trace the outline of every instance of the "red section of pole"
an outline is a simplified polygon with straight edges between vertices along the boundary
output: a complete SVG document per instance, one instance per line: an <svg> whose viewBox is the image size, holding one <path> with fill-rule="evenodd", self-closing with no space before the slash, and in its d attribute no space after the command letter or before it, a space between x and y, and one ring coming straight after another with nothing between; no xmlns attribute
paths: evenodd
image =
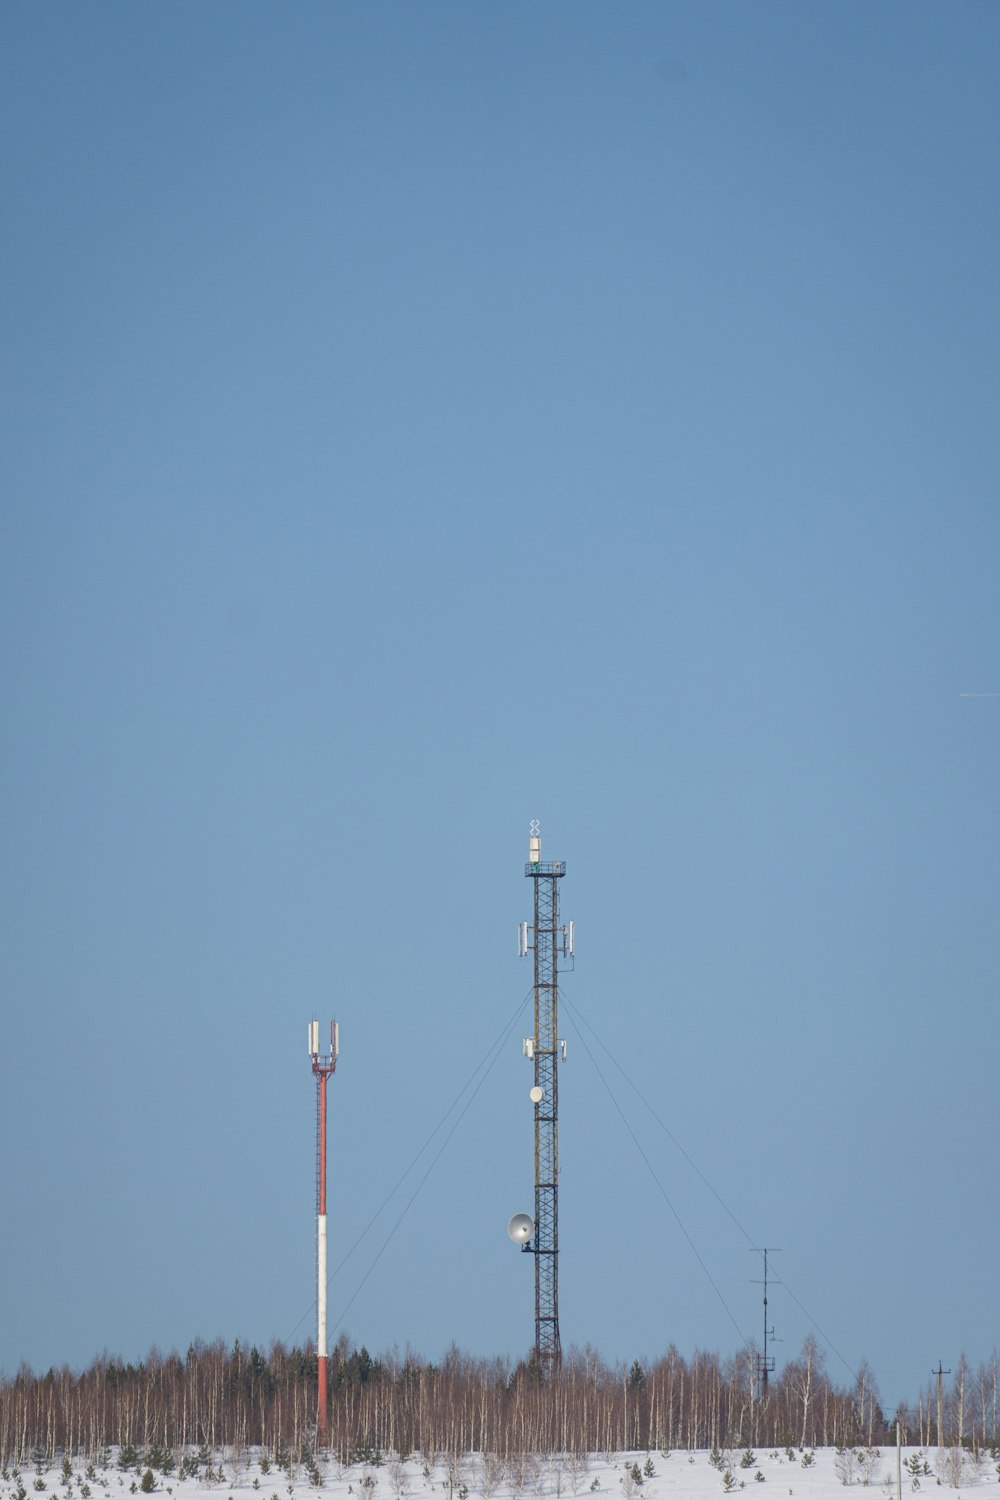
<svg viewBox="0 0 1000 1500"><path fill-rule="evenodd" d="M318 1394L317 1433L319 1446L325 1446L328 1438L327 1423L327 1358L323 1354L318 1361Z"/></svg>

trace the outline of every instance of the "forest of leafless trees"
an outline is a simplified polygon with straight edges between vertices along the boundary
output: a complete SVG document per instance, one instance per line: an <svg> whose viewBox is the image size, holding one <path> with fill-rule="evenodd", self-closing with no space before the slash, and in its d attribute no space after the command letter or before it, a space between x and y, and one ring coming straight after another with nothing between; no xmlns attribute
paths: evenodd
<svg viewBox="0 0 1000 1500"><path fill-rule="evenodd" d="M763 1400L755 1385L752 1353L726 1359L704 1352L685 1359L672 1347L657 1360L611 1367L589 1349L569 1351L558 1374L543 1381L531 1365L470 1357L453 1348L437 1364L393 1353L374 1358L342 1341L331 1358L330 1448L344 1463L378 1454L437 1458L474 1452L495 1454L508 1461L516 1454L572 1454L793 1444L806 1447L893 1442L895 1421L902 1421L904 1440L925 1445L938 1442L937 1387L921 1392L913 1406L886 1414L866 1365L842 1387L832 1381L816 1341L807 1337L799 1356L772 1377ZM272 1345L267 1351L196 1342L182 1355L156 1352L135 1364L104 1356L80 1373L65 1367L38 1374L24 1367L13 1377L0 1377L0 1462L18 1464L33 1456L100 1455L116 1445L173 1454L194 1449L300 1455L311 1450L315 1436L315 1351ZM978 1450L999 1443L997 1355L976 1370L962 1358L951 1375L942 1411L945 1441Z"/></svg>

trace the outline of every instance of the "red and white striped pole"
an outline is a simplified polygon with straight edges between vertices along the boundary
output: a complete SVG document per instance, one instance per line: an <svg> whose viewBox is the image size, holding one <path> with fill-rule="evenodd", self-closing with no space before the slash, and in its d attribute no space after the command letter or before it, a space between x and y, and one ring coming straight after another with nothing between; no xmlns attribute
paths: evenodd
<svg viewBox="0 0 1000 1500"><path fill-rule="evenodd" d="M315 1019L309 1023L309 1050L317 1092L316 1161L317 1242L317 1344L318 1372L317 1401L317 1444L325 1446L328 1436L327 1361L327 1149L327 1081L335 1070L339 1049L339 1028L336 1021L331 1022L329 1053L320 1053L319 1021Z"/></svg>

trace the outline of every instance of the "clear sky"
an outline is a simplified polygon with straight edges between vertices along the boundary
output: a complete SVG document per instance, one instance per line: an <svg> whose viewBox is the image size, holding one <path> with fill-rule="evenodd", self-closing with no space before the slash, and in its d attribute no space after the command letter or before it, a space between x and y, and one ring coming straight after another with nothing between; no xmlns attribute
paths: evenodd
<svg viewBox="0 0 1000 1500"><path fill-rule="evenodd" d="M771 1308L781 1366L817 1321L838 1382L867 1357L888 1403L915 1395L936 1363L987 1357L1000 1336L997 1055L1000 697L1000 662L998 430L1000 206L1000 5L983 0L529 3L64 4L24 0L0 11L2 421L3 1187L1 1370L184 1347L192 1338L303 1339L313 1327L313 1103L306 1021L339 1017L342 1060L331 1090L331 1263L352 1244L530 991L514 930L528 914L527 823L541 819L544 857L567 860L562 910L577 923L577 969L564 988L560 1310L564 1345L592 1343L610 1359L734 1347L762 1326L754 1244L781 1247ZM533 1340L531 1266L505 1239L507 1217L532 1205L532 1152L523 1016L374 1269L371 1262L444 1137L441 1133L331 1287L331 1312L360 1344L524 1354ZM726 1214L592 1040L590 1023L726 1205ZM695 1256L590 1062L583 1035L697 1251Z"/></svg>

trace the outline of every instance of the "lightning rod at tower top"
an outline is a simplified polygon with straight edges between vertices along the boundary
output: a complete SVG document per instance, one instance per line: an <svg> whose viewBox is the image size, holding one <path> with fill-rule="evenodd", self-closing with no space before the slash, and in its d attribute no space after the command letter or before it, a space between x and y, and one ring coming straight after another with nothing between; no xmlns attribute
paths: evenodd
<svg viewBox="0 0 1000 1500"><path fill-rule="evenodd" d="M533 954L533 1035L524 1039L523 1052L533 1062L534 1076L529 1095L534 1111L534 1216L516 1213L507 1227L510 1238L535 1258L535 1360L543 1375L558 1369L562 1361L558 1306L558 1062L565 1059L566 1043L558 1036L558 974L560 957L572 959L574 948L573 924L559 924L559 880L566 874L564 861L542 861L539 820L532 820L529 829L529 856L524 875L533 881L533 921L520 924L518 931L518 955Z"/></svg>
<svg viewBox="0 0 1000 1500"><path fill-rule="evenodd" d="M317 1444L323 1447L328 1439L327 1345L327 1082L336 1067L339 1050L339 1026L335 1020L330 1023L329 1049L324 1051L321 1043L319 1020L309 1021L308 1044L312 1070L316 1080L316 1181L317 1355Z"/></svg>

